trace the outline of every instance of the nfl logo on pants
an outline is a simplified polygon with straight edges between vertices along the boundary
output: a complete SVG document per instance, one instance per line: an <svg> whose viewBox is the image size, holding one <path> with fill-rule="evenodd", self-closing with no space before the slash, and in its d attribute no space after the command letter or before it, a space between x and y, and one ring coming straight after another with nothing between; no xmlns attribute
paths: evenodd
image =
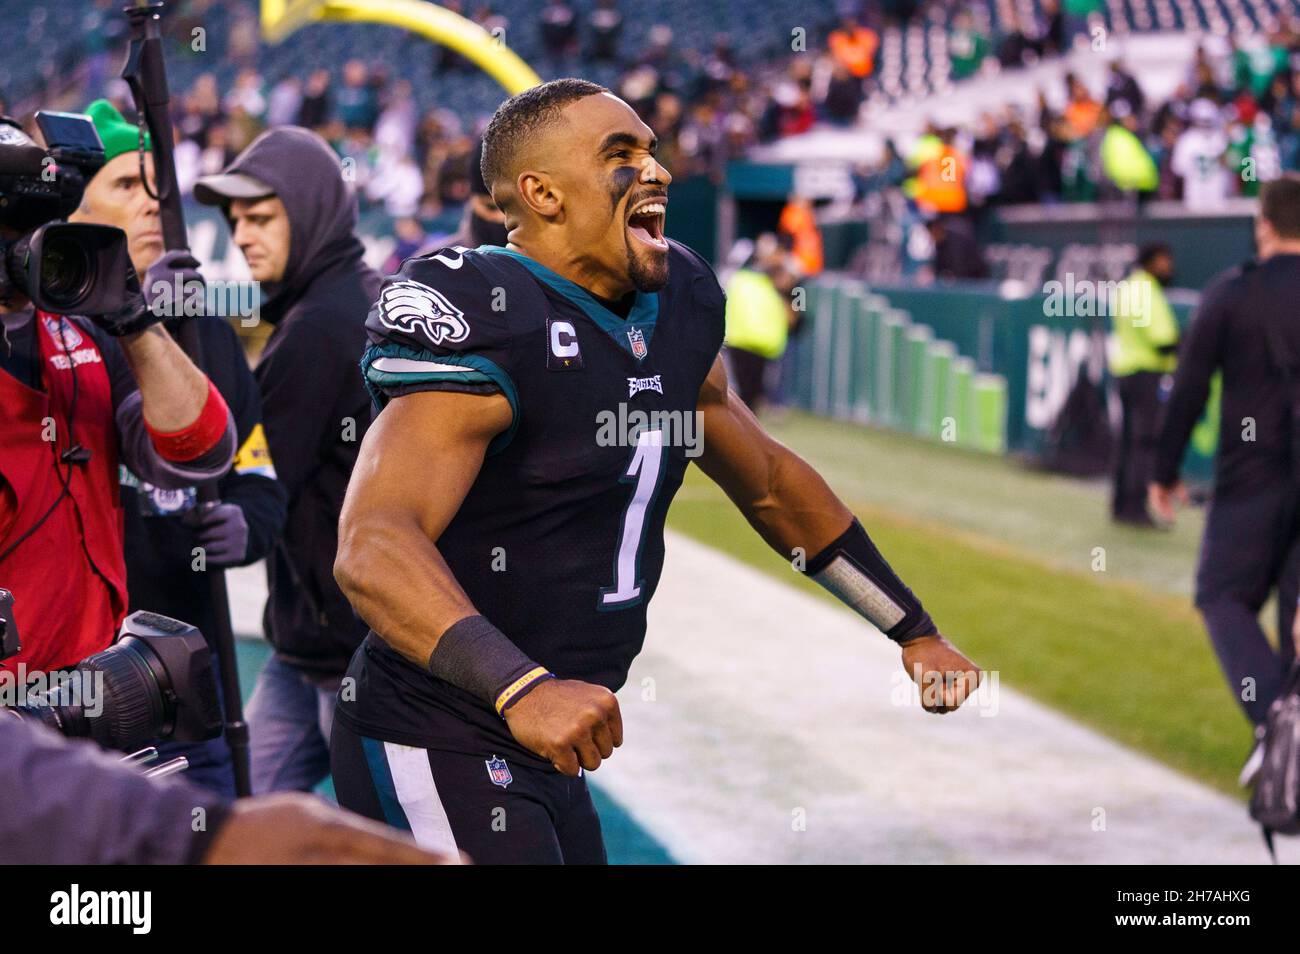
<svg viewBox="0 0 1300 954"><path fill-rule="evenodd" d="M503 788L507 787L512 781L512 776L507 764L504 760L495 755L485 762L491 782Z"/></svg>

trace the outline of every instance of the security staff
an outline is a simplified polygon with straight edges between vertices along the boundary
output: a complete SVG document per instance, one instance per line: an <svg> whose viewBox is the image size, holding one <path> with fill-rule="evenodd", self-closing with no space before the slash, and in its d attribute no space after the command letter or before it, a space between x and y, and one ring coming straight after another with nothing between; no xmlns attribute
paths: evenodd
<svg viewBox="0 0 1300 954"><path fill-rule="evenodd" d="M1172 279L1174 262L1170 247L1160 242L1141 248L1136 266L1120 285L1120 291L1111 310L1114 336L1109 358L1109 371L1116 380L1122 409L1122 422L1114 472L1112 515L1116 522L1147 527L1155 525L1146 508L1147 485L1150 481L1160 426L1162 382L1175 368L1179 329L1163 289Z"/></svg>
<svg viewBox="0 0 1300 954"><path fill-rule="evenodd" d="M263 430L260 393L233 329L222 317L200 316L187 319L197 321L206 371L234 417L239 448L233 466L218 482L219 502L199 504L196 487L166 488L156 486L122 464L120 474L125 522L125 544L129 611L146 609L189 622L211 639L216 623L207 568L246 565L267 556L284 524L287 497L277 481ZM73 220L118 227L126 232L133 265L139 277L161 252L158 205L140 177L137 127L126 122L111 102L99 99L87 108L104 146L106 163L90 181ZM233 796L232 760L224 738L198 743L166 743L159 747L163 757L184 756L190 761L187 780ZM163 324L175 335L181 319L178 314ZM195 547L202 548L203 563L195 564Z"/></svg>
<svg viewBox="0 0 1300 954"><path fill-rule="evenodd" d="M1173 519L1173 499L1187 499L1178 471L1190 435L1205 404L1213 372L1222 371L1222 412L1212 500L1209 506L1196 579L1196 601L1233 694L1251 721L1260 726L1296 652L1290 637L1296 606L1300 553L1297 543L1297 466L1291 442L1292 402L1281 368L1288 359L1277 354L1278 346L1300 356L1300 324L1295 317L1300 295L1300 176L1289 174L1262 186L1255 228L1258 260L1228 272L1206 290L1184 345L1159 444L1155 475L1148 492L1152 509L1159 517ZM1273 651L1257 619L1260 610L1272 589L1277 589L1279 650Z"/></svg>
<svg viewBox="0 0 1300 954"><path fill-rule="evenodd" d="M784 255L773 235L765 233L757 239L755 251L748 262L731 276L726 289L725 335L726 357L735 392L751 410L757 411L764 400L768 366L785 352L795 316L788 296L794 277L784 263Z"/></svg>

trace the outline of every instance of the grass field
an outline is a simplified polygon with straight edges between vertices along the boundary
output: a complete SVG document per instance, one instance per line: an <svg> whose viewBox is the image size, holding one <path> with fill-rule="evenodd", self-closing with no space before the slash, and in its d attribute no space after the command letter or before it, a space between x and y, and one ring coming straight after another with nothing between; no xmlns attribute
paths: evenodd
<svg viewBox="0 0 1300 954"><path fill-rule="evenodd" d="M1189 595L1201 520L1199 511L1186 511L1173 533L1141 532L1109 524L1105 485L1027 471L1009 460L959 451L900 435L792 414L767 422L772 431L817 467L864 522L897 571L915 587L944 631L983 667L999 670L1006 683L1105 733L1223 791L1242 796L1234 781L1249 742L1249 728L1225 685ZM787 584L822 592L768 550L721 493L694 468L669 514L670 527L744 560ZM815 639L816 634L801 633L792 619L792 639Z"/></svg>

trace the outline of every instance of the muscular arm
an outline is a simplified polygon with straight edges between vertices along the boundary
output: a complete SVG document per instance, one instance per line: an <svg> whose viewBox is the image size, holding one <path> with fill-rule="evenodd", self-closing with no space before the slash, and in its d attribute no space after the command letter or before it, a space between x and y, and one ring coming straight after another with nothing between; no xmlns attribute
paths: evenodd
<svg viewBox="0 0 1300 954"><path fill-rule="evenodd" d="M820 552L848 528L854 517L812 466L765 432L745 404L729 388L725 368L720 358L714 364L700 392L698 408L703 414L704 450L697 462L702 470L723 489L765 541L785 558L792 559L795 548L800 548L807 557Z"/></svg>
<svg viewBox="0 0 1300 954"><path fill-rule="evenodd" d="M435 542L455 515L479 472L489 441L509 426L512 414L508 401L499 394L487 396L445 391L413 393L391 401L369 429L361 446L340 517L339 548L335 563L335 578L362 618L397 651L423 669L443 632L452 624L477 612L439 553Z"/></svg>
<svg viewBox="0 0 1300 954"><path fill-rule="evenodd" d="M886 576L894 576L854 520L853 515L810 464L764 432L751 412L729 389L724 364L718 358L701 389L697 406L703 414L704 451L698 461L701 469L723 489L768 544L788 560L799 547L811 568L812 559L847 537L858 534L858 556L868 547L880 562L876 568ZM905 669L922 690L921 703L928 711L942 713L959 707L980 682L981 671L937 632L927 614L917 606L897 625L907 631L899 637ZM868 619L861 600L853 600L819 578L832 592ZM895 597L900 590L915 600L897 577L885 585ZM914 615L916 624L905 622ZM888 626L876 623L883 632Z"/></svg>
<svg viewBox="0 0 1300 954"><path fill-rule="evenodd" d="M477 476L491 439L509 427L513 414L508 400L499 394L487 396L447 391L426 391L393 399L366 433L350 483L340 519L340 541L334 576L360 615L393 648L424 670L449 627L478 614L439 552L435 543L456 513ZM576 777L581 767L593 772L622 740L622 727L616 697L604 687L573 680L545 679L502 713L511 732L523 746L551 761L560 772Z"/></svg>

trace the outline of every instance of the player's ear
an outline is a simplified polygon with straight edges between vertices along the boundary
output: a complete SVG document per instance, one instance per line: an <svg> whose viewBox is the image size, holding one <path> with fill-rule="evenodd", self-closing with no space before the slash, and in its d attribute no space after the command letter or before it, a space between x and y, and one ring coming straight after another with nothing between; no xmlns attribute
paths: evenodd
<svg viewBox="0 0 1300 954"><path fill-rule="evenodd" d="M523 171L516 181L516 188L521 202L539 216L549 219L559 215L563 206L563 195L547 173L529 171Z"/></svg>

